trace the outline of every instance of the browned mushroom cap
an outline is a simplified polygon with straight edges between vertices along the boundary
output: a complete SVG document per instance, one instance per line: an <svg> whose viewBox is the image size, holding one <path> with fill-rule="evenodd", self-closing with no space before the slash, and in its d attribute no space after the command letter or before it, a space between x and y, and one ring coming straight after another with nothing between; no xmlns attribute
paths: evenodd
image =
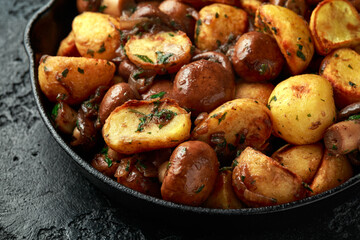
<svg viewBox="0 0 360 240"><path fill-rule="evenodd" d="M223 66L228 73L229 74L233 74L233 70L232 65L230 61L224 54L216 52L211 51L209 52L202 53L195 55L192 59L192 61L196 61L202 59L219 63ZM230 78L234 78L234 76L233 75L229 75Z"/></svg>
<svg viewBox="0 0 360 240"><path fill-rule="evenodd" d="M299 15L304 17L308 8L307 4L305 0L270 0L270 2L271 4L285 7L293 11Z"/></svg>
<svg viewBox="0 0 360 240"><path fill-rule="evenodd" d="M340 110L337 117L338 117L338 121L342 121L347 119L351 116L356 114L360 114L360 102L356 102L356 103L351 104L347 106Z"/></svg>
<svg viewBox="0 0 360 240"><path fill-rule="evenodd" d="M94 12L98 11L101 4L101 0L77 0L76 3L79 14L80 13L87 11L91 11Z"/></svg>
<svg viewBox="0 0 360 240"><path fill-rule="evenodd" d="M355 120L353 121L345 121L339 122L329 127L326 131L324 135L324 142L326 147L331 153L336 154L346 154L350 152L359 148L360 136L360 120Z"/></svg>

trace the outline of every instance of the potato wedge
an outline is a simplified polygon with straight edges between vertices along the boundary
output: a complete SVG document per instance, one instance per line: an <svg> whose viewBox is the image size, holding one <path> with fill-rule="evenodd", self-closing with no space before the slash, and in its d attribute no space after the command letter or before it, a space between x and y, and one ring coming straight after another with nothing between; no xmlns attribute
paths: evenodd
<svg viewBox="0 0 360 240"><path fill-rule="evenodd" d="M108 85L113 77L115 70L115 65L107 60L76 57L50 56L42 56L38 70L38 74L39 84L42 91L51 102L56 102L58 96L62 95L63 101L68 104L78 104L87 99L99 86Z"/></svg>
<svg viewBox="0 0 360 240"><path fill-rule="evenodd" d="M85 12L75 17L72 24L72 28L74 33L75 41L76 46L81 56L85 57L112 60L116 55L115 51L119 48L121 43L120 39L119 24L119 20L109 15L104 14L100 13L89 12Z"/></svg>
<svg viewBox="0 0 360 240"><path fill-rule="evenodd" d="M308 193L310 196L318 194L325 191L329 190L338 186L345 182L353 176L353 172L352 167L345 155L340 155L336 156L332 155L326 150L320 166L312 182Z"/></svg>
<svg viewBox="0 0 360 240"><path fill-rule="evenodd" d="M237 83L236 81L236 87L235 98L246 98L253 99L265 105L267 105L268 100L274 88L274 85L270 83L254 83L242 82L238 81Z"/></svg>
<svg viewBox="0 0 360 240"><path fill-rule="evenodd" d="M218 175L212 192L203 205L205 207L211 208L226 209L238 209L242 208L242 204L235 194L232 185L232 171L228 170L220 170L219 174Z"/></svg>
<svg viewBox="0 0 360 240"><path fill-rule="evenodd" d="M158 149L174 147L189 138L191 125L190 114L179 106L173 100L165 99L164 100L142 101L132 100L127 102L121 106L117 107L108 117L103 128L102 133L104 139L108 146L119 153L130 154Z"/></svg>
<svg viewBox="0 0 360 240"><path fill-rule="evenodd" d="M298 200L305 196L305 190L302 185L302 181L300 177L281 165L273 159L250 147L247 147L236 160L238 165L233 169L232 181L233 187L236 194L245 204L251 207L257 207L281 204Z"/></svg>
<svg viewBox="0 0 360 240"><path fill-rule="evenodd" d="M199 13L199 18L196 23L195 33L194 40L197 47L201 50L216 50L219 46L228 42L230 38L234 38L238 35L242 34L247 30L248 24L247 14L244 10L233 7L228 5L215 3L217 4L212 4L201 9Z"/></svg>
<svg viewBox="0 0 360 240"><path fill-rule="evenodd" d="M271 155L272 158L277 161L282 165L290 170L300 176L303 182L310 184L314 176L317 171L323 157L323 145L320 143L314 143L316 144L303 145L299 146L295 146L288 144L284 146Z"/></svg>
<svg viewBox="0 0 360 240"><path fill-rule="evenodd" d="M191 57L191 48L192 44L191 41L184 32L179 31L175 32L162 32L155 34L148 34L140 36L132 36L125 46L127 55L130 61L144 69L154 69L158 74L173 73L179 70L182 66L190 61Z"/></svg>
<svg viewBox="0 0 360 240"><path fill-rule="evenodd" d="M263 5L258 8L255 19L255 26L262 30L272 34L276 40L280 49L286 60L289 69L292 74L295 75L302 73L308 66L314 54L314 47L311 35L310 30L305 20L294 12L284 7L269 4L267 5Z"/></svg>
<svg viewBox="0 0 360 240"><path fill-rule="evenodd" d="M233 149L239 146L250 146L258 149L262 149L267 140L271 135L272 127L269 110L262 104L250 99L235 99L224 104L214 110L202 121L195 127L192 133L192 139L200 140L205 142L214 147L221 147L219 150Z"/></svg>
<svg viewBox="0 0 360 240"><path fill-rule="evenodd" d="M260 7L263 2L264 1L258 0L240 0L240 4L241 8L245 10L248 14L254 17L258 8Z"/></svg>
<svg viewBox="0 0 360 240"><path fill-rule="evenodd" d="M320 75L328 80L331 84L333 88L334 93L334 97L336 106L340 109L352 103L359 102L360 100L360 55L353 50L346 48L342 48L344 49L339 49L330 54L324 59L320 68Z"/></svg>
<svg viewBox="0 0 360 240"><path fill-rule="evenodd" d="M336 112L331 84L325 79L315 74L304 74L291 77L279 83L273 91L269 99L268 104L271 111L271 118L273 123L274 135L284 139L289 143L296 145L300 145L311 144L317 142L322 138L325 131L335 120Z"/></svg>
<svg viewBox="0 0 360 240"><path fill-rule="evenodd" d="M317 6L312 12L310 20L310 28L314 40L316 51L321 55L326 55L333 50L338 48L355 46L360 44L360 17L355 7L350 2L343 0L325 0L320 3Z"/></svg>
<svg viewBox="0 0 360 240"><path fill-rule="evenodd" d="M77 49L75 43L74 35L72 31L71 31L67 37L61 41L59 48L57 52L57 56L64 56L75 57L79 57L80 55L80 54Z"/></svg>

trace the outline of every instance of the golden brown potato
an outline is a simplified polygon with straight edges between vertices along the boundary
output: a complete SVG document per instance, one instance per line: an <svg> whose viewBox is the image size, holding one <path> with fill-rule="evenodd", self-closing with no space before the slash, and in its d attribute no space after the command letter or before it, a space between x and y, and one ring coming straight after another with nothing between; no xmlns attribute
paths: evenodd
<svg viewBox="0 0 360 240"><path fill-rule="evenodd" d="M342 48L344 49L339 49L330 54L324 59L320 68L320 75L328 80L331 84L333 88L334 93L334 97L336 106L340 109L350 104L360 101L360 55L353 50L346 48Z"/></svg>
<svg viewBox="0 0 360 240"><path fill-rule="evenodd" d="M220 170L215 183L214 188L210 195L202 206L210 208L227 209L238 209L242 208L242 206L241 202L236 196L233 189L232 184L232 171L228 170Z"/></svg>
<svg viewBox="0 0 360 240"><path fill-rule="evenodd" d="M269 98L275 86L273 84L269 83L251 83L239 81L237 81L235 86L236 90L235 95L235 99L240 98L247 98L252 99L264 104L265 105L267 105L268 101Z"/></svg>
<svg viewBox="0 0 360 240"><path fill-rule="evenodd" d="M162 100L144 101L130 100L113 111L106 120L103 130L103 136L105 141L109 147L120 153L129 154L153 150L157 149L174 147L189 138L191 125L190 114L176 104L173 100L164 99Z"/></svg>
<svg viewBox="0 0 360 240"><path fill-rule="evenodd" d="M310 187L308 193L310 196L315 195L328 190L336 187L347 181L347 180L353 176L353 171L351 165L348 160L344 155L332 156L326 149L324 155L324 156L317 172L312 182L309 187Z"/></svg>
<svg viewBox="0 0 360 240"><path fill-rule="evenodd" d="M247 14L244 10L233 7L228 5L222 4L212 4L201 9L199 13L199 18L196 23L194 40L197 47L201 50L215 50L221 45L228 42L230 36L235 37L242 34L247 30L248 24Z"/></svg>
<svg viewBox="0 0 360 240"><path fill-rule="evenodd" d="M241 8L245 10L249 15L254 16L257 10L261 5L263 2L263 0L240 0L240 4Z"/></svg>
<svg viewBox="0 0 360 240"><path fill-rule="evenodd" d="M119 20L111 16L106 14L89 12L84 12L74 18L72 25L75 41L76 46L80 54L84 57L111 60L117 56L115 52L120 46L120 32L118 31L119 27Z"/></svg>
<svg viewBox="0 0 360 240"><path fill-rule="evenodd" d="M298 200L303 198L305 194L304 187L303 189L301 178L297 175L281 165L273 159L250 147L247 147L236 160L238 165L233 169L232 181L233 187L237 196L247 205L251 207L257 207L281 204Z"/></svg>
<svg viewBox="0 0 360 240"><path fill-rule="evenodd" d="M87 99L92 94L93 94L98 87L103 85L105 86L109 84L115 72L115 66L113 63L106 60L85 58L79 57L45 56L40 60L40 64L38 70L39 80L39 84L42 91L50 101L54 102L57 101L57 97L60 96L63 102L70 104L78 104Z"/></svg>
<svg viewBox="0 0 360 240"><path fill-rule="evenodd" d="M228 148L230 149L235 148L239 145L246 146L251 146L257 149L262 149L267 140L271 136L272 128L269 110L262 104L250 99L235 99L224 104L217 108L209 114L209 116L199 123L194 129L192 133L192 139L200 140L205 142L214 147L221 146L225 149Z"/></svg>
<svg viewBox="0 0 360 240"><path fill-rule="evenodd" d="M212 148L204 142L196 141L188 141L181 144L175 149L170 158L170 166L164 178L161 188L161 194L163 199L168 201L195 206L201 205L208 197L213 189L219 169L219 163L216 154Z"/></svg>
<svg viewBox="0 0 360 240"><path fill-rule="evenodd" d="M300 176L303 182L310 184L314 176L317 171L323 157L323 145L320 143L315 143L315 144L295 146L288 144L284 146L271 155L272 158L277 161L283 166Z"/></svg>
<svg viewBox="0 0 360 240"><path fill-rule="evenodd" d="M154 69L158 74L173 73L179 70L182 66L190 61L191 57L191 48L192 44L190 40L184 32L178 31L176 32L162 32L155 34L146 34L139 36L132 36L125 46L126 52L129 59L135 64L144 69Z"/></svg>
<svg viewBox="0 0 360 240"><path fill-rule="evenodd" d="M272 34L274 37L282 53L285 58L290 71L294 75L302 73L308 66L314 54L314 47L311 35L310 30L305 20L294 12L284 7L269 4L260 6L256 14L255 24L258 28Z"/></svg>
<svg viewBox="0 0 360 240"><path fill-rule="evenodd" d="M323 0L313 11L310 20L310 28L315 43L316 51L322 55L326 55L336 48L356 46L360 43L360 17L356 9L350 2L342 0Z"/></svg>
<svg viewBox="0 0 360 240"><path fill-rule="evenodd" d="M75 43L74 35L72 31L71 31L67 37L61 41L59 48L57 52L57 56L64 56L75 57L79 57L80 55L80 54L77 49Z"/></svg>
<svg viewBox="0 0 360 240"><path fill-rule="evenodd" d="M296 76L286 79L278 84L273 91L269 99L268 104L271 111L271 117L273 124L274 134L295 145L301 145L314 143L322 139L325 131L335 120L336 112L331 84L325 79L315 74L305 74Z"/></svg>

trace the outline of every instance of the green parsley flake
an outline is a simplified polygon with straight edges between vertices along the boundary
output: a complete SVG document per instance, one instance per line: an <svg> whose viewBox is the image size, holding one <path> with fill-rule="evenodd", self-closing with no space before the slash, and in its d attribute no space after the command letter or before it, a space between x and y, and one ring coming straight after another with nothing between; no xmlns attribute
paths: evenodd
<svg viewBox="0 0 360 240"><path fill-rule="evenodd" d="M160 64L164 64L168 63L169 58L173 56L175 54L171 53L166 53L166 54L160 51L158 51L156 52L157 56L157 63Z"/></svg>
<svg viewBox="0 0 360 240"><path fill-rule="evenodd" d="M202 191L205 186L206 185L202 185L194 192L196 193L200 193Z"/></svg>
<svg viewBox="0 0 360 240"><path fill-rule="evenodd" d="M163 98L166 93L165 91L162 91L156 94L151 95L150 97L151 99L160 98L160 99Z"/></svg>
<svg viewBox="0 0 360 240"><path fill-rule="evenodd" d="M82 74L84 74L84 70L79 67L78 68L78 72Z"/></svg>
<svg viewBox="0 0 360 240"><path fill-rule="evenodd" d="M133 54L144 62L150 63L153 64L154 63L148 56L144 55L143 55Z"/></svg>

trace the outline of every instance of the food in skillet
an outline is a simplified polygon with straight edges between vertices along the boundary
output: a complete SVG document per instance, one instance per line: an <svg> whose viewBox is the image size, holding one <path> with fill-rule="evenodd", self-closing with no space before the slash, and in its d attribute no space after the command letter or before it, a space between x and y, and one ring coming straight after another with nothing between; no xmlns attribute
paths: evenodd
<svg viewBox="0 0 360 240"><path fill-rule="evenodd" d="M56 56L43 55L38 70L39 84L44 94L54 106L50 114L54 125L83 157L88 159L94 168L123 185L136 191L179 204L223 209L268 206L287 203L315 195L341 185L356 173L360 164L360 54L360 21L357 1L336 0L314 1L211 0L207 1L173 0L157 1L106 0L77 0L78 15L73 20L72 28L60 44Z"/></svg>

